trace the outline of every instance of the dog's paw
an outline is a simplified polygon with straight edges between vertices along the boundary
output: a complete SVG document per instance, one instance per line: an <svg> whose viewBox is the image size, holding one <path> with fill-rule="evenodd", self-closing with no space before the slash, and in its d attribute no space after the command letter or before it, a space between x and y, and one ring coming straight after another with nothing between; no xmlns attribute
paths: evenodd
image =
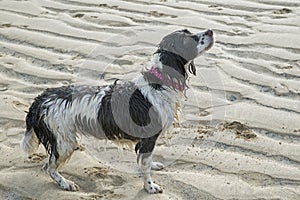
<svg viewBox="0 0 300 200"><path fill-rule="evenodd" d="M158 162L151 162L151 169L154 170L160 170L164 168L165 167L162 163Z"/></svg>
<svg viewBox="0 0 300 200"><path fill-rule="evenodd" d="M155 184L155 183L151 181L147 181L146 183L145 181L144 187L147 192L151 194L160 193L164 192L163 191L161 187L157 184Z"/></svg>
<svg viewBox="0 0 300 200"><path fill-rule="evenodd" d="M62 185L61 183L61 187L65 190L70 191L77 191L79 190L79 186L73 182L68 180L66 180Z"/></svg>

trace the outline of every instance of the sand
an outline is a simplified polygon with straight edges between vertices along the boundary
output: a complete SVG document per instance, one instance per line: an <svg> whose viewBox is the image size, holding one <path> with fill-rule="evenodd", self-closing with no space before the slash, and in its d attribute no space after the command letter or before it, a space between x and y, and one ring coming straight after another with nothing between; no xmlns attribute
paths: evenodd
<svg viewBox="0 0 300 200"><path fill-rule="evenodd" d="M300 39L300 2L296 0L244 0L240 1L228 0L200 0L188 1L166 0L155 1L137 0L132 1L102 0L73 0L61 1L39 0L17 1L4 0L0 3L0 199L162 199L300 199ZM180 123L158 141L154 155L155 160L165 163L166 168L161 171L153 172L153 179L164 188L164 194L150 195L144 191L134 152L120 149L112 143L82 137L82 143L85 150L76 152L70 161L63 169L63 175L81 186L79 192L62 191L41 168L45 158L45 152L41 146L38 153L30 160L25 160L19 146L19 142L24 134L26 113L35 96L41 93L45 88L73 84L110 84L116 79L129 80L138 75L143 68L148 65L152 54L161 38L172 31L187 28L194 32L210 28L215 32L217 41L212 49L195 60L198 75L190 77L190 88L187 93L187 98L183 103Z"/></svg>

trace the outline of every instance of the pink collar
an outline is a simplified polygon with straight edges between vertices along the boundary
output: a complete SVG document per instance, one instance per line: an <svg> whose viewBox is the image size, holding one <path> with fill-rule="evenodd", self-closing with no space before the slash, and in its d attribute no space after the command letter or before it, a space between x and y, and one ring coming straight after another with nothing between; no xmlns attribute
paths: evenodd
<svg viewBox="0 0 300 200"><path fill-rule="evenodd" d="M185 87L184 86L177 83L175 83L170 79L166 77L161 73L158 71L153 67L151 67L150 72L153 75L165 83L166 85L171 86L176 89L180 91L184 91Z"/></svg>

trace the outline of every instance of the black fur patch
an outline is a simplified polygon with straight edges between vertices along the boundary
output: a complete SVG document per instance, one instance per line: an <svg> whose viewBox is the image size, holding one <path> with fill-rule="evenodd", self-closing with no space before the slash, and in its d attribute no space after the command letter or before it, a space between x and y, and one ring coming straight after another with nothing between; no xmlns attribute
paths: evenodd
<svg viewBox="0 0 300 200"><path fill-rule="evenodd" d="M192 34L188 29L184 29L182 30L178 30L178 32L183 32L188 34Z"/></svg>
<svg viewBox="0 0 300 200"><path fill-rule="evenodd" d="M188 67L190 73L191 73L196 76L196 68L194 64L194 61L191 61Z"/></svg>
<svg viewBox="0 0 300 200"><path fill-rule="evenodd" d="M164 76L173 81L173 85L175 85L174 80L176 80L181 86L186 87L187 87L186 82L186 80L188 76L187 72L185 69L185 65L189 62L182 57L174 53L164 50L160 49L154 53L158 53L160 58L160 62L163 64L163 68L161 72ZM147 71L148 72L143 72L144 79L148 81L150 86L151 86L155 89L161 89L160 85L165 85L163 81L162 81L158 78ZM189 66L188 65L189 72L195 75L196 75L196 69L192 60ZM159 71L160 70L156 68L156 70L158 70ZM177 89L175 88L173 87L173 89Z"/></svg>
<svg viewBox="0 0 300 200"><path fill-rule="evenodd" d="M114 85L108 93L103 97L101 102L101 106L98 113L98 119L101 126L107 138L112 140L115 139L129 139L135 141L137 141L143 138L148 138L161 132L162 126L159 114L158 112L154 110L152 104L148 100L134 84L129 82L123 85Z"/></svg>
<svg viewBox="0 0 300 200"><path fill-rule="evenodd" d="M48 96L47 93L50 90L46 90L43 94L35 98L35 99L34 103L30 107L28 115L26 116L26 120L27 132L31 131L33 129L39 141L39 143L42 143L45 148L50 156L54 155L57 160L59 156L57 149L57 142L55 136L49 129L45 123L44 120L45 115L40 115L41 111L46 108L42 108L42 104L45 100L44 98Z"/></svg>
<svg viewBox="0 0 300 200"><path fill-rule="evenodd" d="M144 153L151 153L153 150L155 146L156 141L159 135L158 133L157 135L155 135L149 138L145 138L141 140L136 144L135 148L135 152L139 154Z"/></svg>

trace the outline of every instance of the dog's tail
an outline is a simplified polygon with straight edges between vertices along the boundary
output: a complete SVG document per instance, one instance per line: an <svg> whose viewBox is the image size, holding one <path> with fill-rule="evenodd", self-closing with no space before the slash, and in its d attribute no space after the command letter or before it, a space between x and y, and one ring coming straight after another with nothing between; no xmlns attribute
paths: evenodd
<svg viewBox="0 0 300 200"><path fill-rule="evenodd" d="M30 131L26 131L24 136L20 143L21 149L25 152L27 157L29 157L33 155L36 151L38 149L39 143L38 139L36 135L33 130L32 128Z"/></svg>
<svg viewBox="0 0 300 200"><path fill-rule="evenodd" d="M24 136L20 143L20 146L23 151L28 155L25 155L29 157L31 156L35 153L38 148L40 143L35 133L33 128L35 120L34 119L32 115L33 115L31 111L32 110L30 110L26 118L26 131Z"/></svg>

